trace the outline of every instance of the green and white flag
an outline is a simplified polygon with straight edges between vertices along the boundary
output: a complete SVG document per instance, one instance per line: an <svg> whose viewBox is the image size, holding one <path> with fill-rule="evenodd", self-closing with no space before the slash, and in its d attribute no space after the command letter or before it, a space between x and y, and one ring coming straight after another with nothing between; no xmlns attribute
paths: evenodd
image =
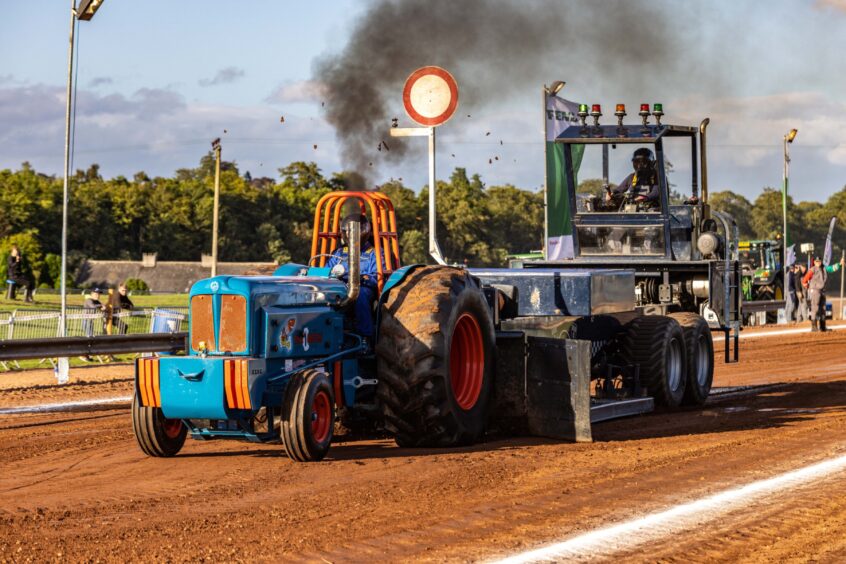
<svg viewBox="0 0 846 564"><path fill-rule="evenodd" d="M564 144L553 142L561 132L569 126L579 123L577 114L579 104L556 97L547 95L545 112L546 166L546 241L545 256L546 260L573 259L574 255L572 213L570 207L569 190L564 158ZM584 145L571 145L575 179L580 166L584 150Z"/></svg>

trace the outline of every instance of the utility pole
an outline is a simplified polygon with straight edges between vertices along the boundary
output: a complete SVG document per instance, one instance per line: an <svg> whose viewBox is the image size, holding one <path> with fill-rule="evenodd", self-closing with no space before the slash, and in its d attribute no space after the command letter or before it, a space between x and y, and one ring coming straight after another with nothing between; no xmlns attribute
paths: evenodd
<svg viewBox="0 0 846 564"><path fill-rule="evenodd" d="M211 277L217 276L218 251L219 206L220 188L220 174L221 152L220 137L211 142L215 157L214 203L213 208L213 223L212 246L212 258Z"/></svg>

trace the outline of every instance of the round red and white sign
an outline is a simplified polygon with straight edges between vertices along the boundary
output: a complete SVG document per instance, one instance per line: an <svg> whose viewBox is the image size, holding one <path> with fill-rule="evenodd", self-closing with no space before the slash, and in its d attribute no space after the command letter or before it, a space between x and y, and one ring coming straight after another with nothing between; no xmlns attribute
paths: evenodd
<svg viewBox="0 0 846 564"><path fill-rule="evenodd" d="M407 113L416 122L421 125L430 127L444 124L454 113L458 104L458 90L456 81L448 71L436 66L427 66L414 71L406 81L403 91L403 102Z"/></svg>

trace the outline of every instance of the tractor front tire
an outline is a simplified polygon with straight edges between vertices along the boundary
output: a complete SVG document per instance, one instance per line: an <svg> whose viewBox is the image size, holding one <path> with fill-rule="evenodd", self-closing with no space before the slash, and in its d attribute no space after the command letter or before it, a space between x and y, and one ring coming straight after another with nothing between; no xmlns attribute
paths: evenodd
<svg viewBox="0 0 846 564"><path fill-rule="evenodd" d="M628 361L639 366L640 381L647 389L658 405L673 408L680 406L685 393L686 383L686 355L684 335L677 321L669 317L657 315L645 315L636 318L628 323L623 344L624 354Z"/></svg>
<svg viewBox="0 0 846 564"><path fill-rule="evenodd" d="M176 455L184 445L187 434L187 429L180 419L168 419L164 417L161 408L153 407L144 407L140 403L136 393L132 400L131 411L133 432L142 451L149 456L156 457L170 457Z"/></svg>
<svg viewBox="0 0 846 564"><path fill-rule="evenodd" d="M400 446L431 446L446 447L471 444L480 440L486 430L493 380L494 329L487 303L477 281L464 269L429 265L414 271L391 292L381 308L379 337L376 347L378 380L377 394L382 408L385 427Z"/></svg>
<svg viewBox="0 0 846 564"><path fill-rule="evenodd" d="M683 331L686 348L687 364L685 393L682 403L686 405L699 406L703 405L709 396L713 380L714 364L714 356L713 341L710 329L706 321L700 316L691 312L678 312L669 315L678 322Z"/></svg>
<svg viewBox="0 0 846 564"><path fill-rule="evenodd" d="M310 369L293 375L286 389L281 418L281 435L286 453L293 460L301 462L321 461L329 451L333 436L335 421L335 404L332 386L326 374L318 370Z"/></svg>

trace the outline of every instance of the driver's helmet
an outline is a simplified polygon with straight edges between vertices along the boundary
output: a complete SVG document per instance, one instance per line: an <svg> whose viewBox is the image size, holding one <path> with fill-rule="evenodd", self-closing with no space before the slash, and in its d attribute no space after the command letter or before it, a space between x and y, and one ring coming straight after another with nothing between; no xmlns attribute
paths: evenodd
<svg viewBox="0 0 846 564"><path fill-rule="evenodd" d="M347 238L347 229L350 222L359 221L360 225L360 241L363 247L365 242L370 240L372 235L372 228L370 223L365 214L357 212L346 215L342 220L340 225L341 233L341 238L344 246L349 246L349 242Z"/></svg>
<svg viewBox="0 0 846 564"><path fill-rule="evenodd" d="M641 173L648 172L654 170L655 164L655 160L653 152L649 148L641 147L634 151L632 159L633 168L636 172Z"/></svg>

